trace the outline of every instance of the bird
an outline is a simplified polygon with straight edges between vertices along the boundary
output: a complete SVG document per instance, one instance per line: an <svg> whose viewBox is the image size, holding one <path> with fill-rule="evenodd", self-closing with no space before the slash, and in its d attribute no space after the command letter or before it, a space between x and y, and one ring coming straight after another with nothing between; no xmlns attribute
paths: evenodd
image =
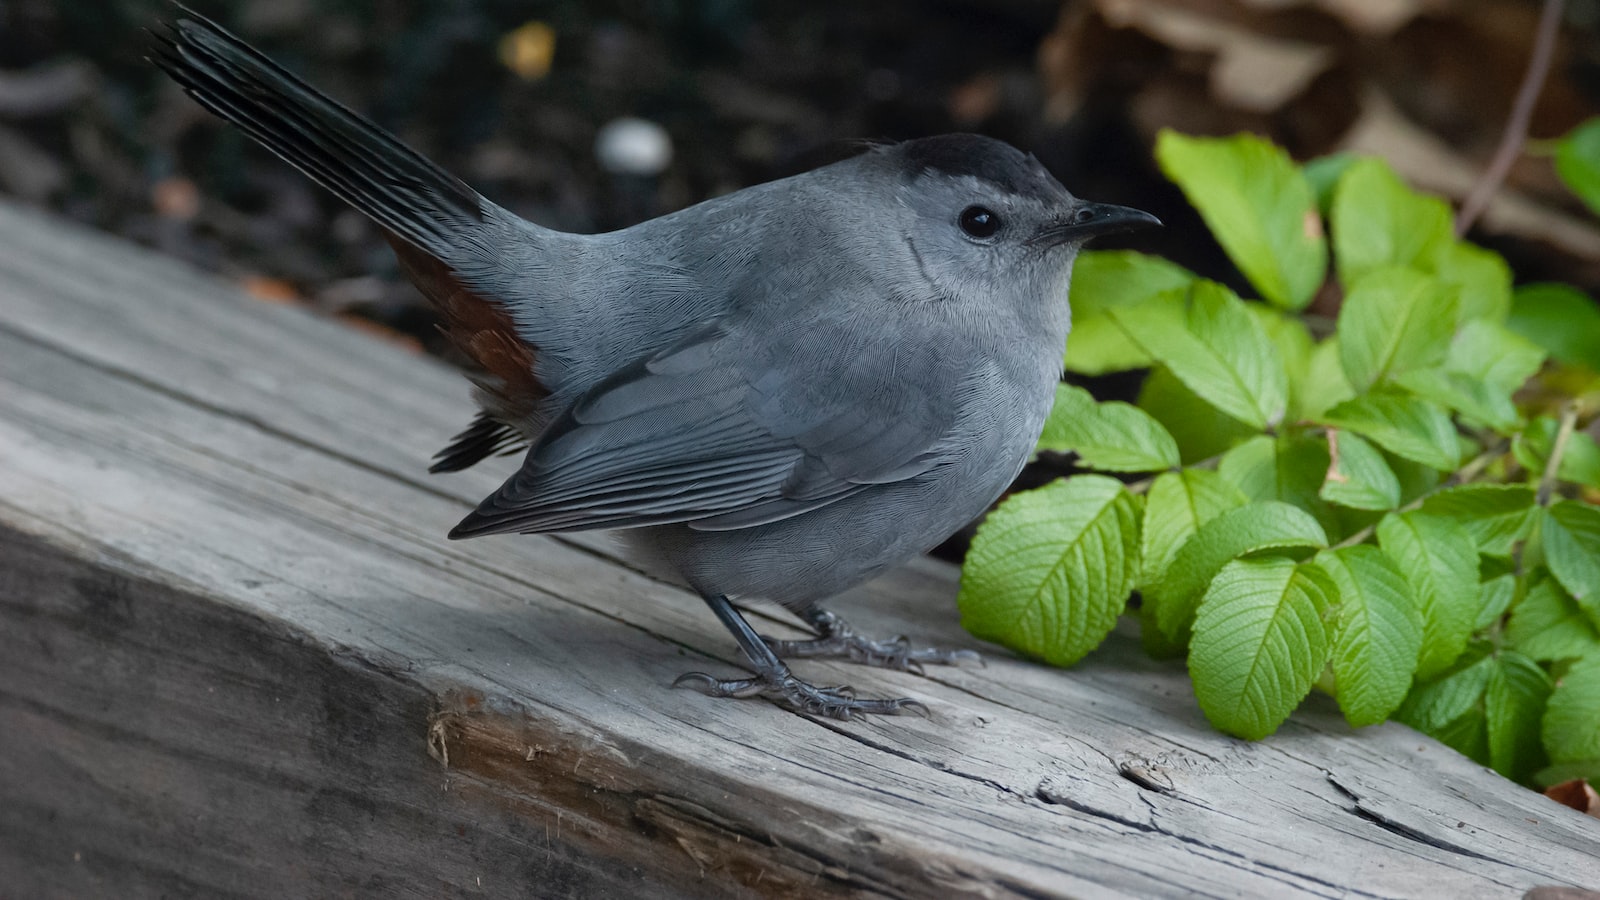
<svg viewBox="0 0 1600 900"><path fill-rule="evenodd" d="M1073 260L1089 238L1160 225L1148 212L1075 198L1036 158L996 139L966 133L866 144L843 161L726 194L617 231L582 235L551 230L512 213L208 19L184 7L155 33L150 58L198 102L373 220L394 250L402 271L437 311L443 330L468 363L476 416L435 458L429 471L454 473L500 453L525 451L517 470L449 533L449 537L615 530L631 558L695 591L732 635L750 668L747 678L688 672L674 683L716 697L763 697L802 713L839 719L928 710L916 699L859 697L847 686L818 686L795 675L785 658L832 657L901 669L974 660L971 650L914 649L906 639L871 640L826 607L829 599L930 549L989 508L1029 460L1052 403L1070 323L1069 287ZM809 640L773 640L759 634L732 601L785 606L815 631Z"/></svg>

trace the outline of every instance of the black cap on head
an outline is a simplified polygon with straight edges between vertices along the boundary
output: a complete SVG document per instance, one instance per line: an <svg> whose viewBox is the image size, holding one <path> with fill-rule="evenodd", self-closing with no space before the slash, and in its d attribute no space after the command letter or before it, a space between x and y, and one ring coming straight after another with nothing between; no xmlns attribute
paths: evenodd
<svg viewBox="0 0 1600 900"><path fill-rule="evenodd" d="M949 134L907 141L899 146L915 175L936 172L951 176L970 176L987 181L1012 194L1035 194L1061 191L1060 185L1035 158L1002 141L975 134Z"/></svg>

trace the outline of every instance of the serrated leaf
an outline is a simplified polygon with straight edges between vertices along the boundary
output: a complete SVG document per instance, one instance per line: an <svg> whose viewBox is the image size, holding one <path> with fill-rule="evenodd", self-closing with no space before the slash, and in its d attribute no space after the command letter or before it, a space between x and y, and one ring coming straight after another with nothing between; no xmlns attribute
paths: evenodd
<svg viewBox="0 0 1600 900"><path fill-rule="evenodd" d="M963 566L958 602L964 627L975 636L1002 644L1055 665L1071 665L1101 643L1126 604L1138 572L1138 504L1117 480L1102 476L1087 475L1056 481L1039 489L1015 494L991 513L977 531Z"/></svg>
<svg viewBox="0 0 1600 900"><path fill-rule="evenodd" d="M1595 622L1600 623L1600 509L1578 501L1564 500L1545 509L1541 533L1546 561L1553 576Z"/></svg>
<svg viewBox="0 0 1600 900"><path fill-rule="evenodd" d="M1352 508L1370 510L1390 510L1400 503L1400 482L1380 452L1355 434L1331 429L1326 433L1331 458L1336 447L1338 458L1329 465L1319 495L1326 501Z"/></svg>
<svg viewBox="0 0 1600 900"><path fill-rule="evenodd" d="M1314 158L1306 162L1302 167L1302 173L1311 187L1319 210L1326 216L1331 209L1333 195L1338 181L1350 167L1361 158L1357 155L1347 152L1339 152Z"/></svg>
<svg viewBox="0 0 1600 900"><path fill-rule="evenodd" d="M1144 472L1176 467L1179 463L1178 449L1174 440L1158 422L1143 411L1129 404L1115 401L1100 403L1085 389L1059 383L1056 388L1056 399L1038 444L1039 449L1062 452L1075 451L1086 467L1105 471Z"/></svg>
<svg viewBox="0 0 1600 900"><path fill-rule="evenodd" d="M1520 287L1513 293L1512 310L1506 323L1507 327L1547 351L1555 358L1570 365L1582 365L1600 371L1600 305L1581 291L1565 284L1539 283Z"/></svg>
<svg viewBox="0 0 1600 900"><path fill-rule="evenodd" d="M1177 442L1183 462L1187 464L1215 456L1257 431L1220 411L1192 392L1163 365L1152 369L1140 389L1138 405L1161 423Z"/></svg>
<svg viewBox="0 0 1600 900"><path fill-rule="evenodd" d="M1515 575L1508 573L1484 580L1479 586L1478 597L1478 607L1473 626L1473 631L1478 632L1491 627L1510 609L1517 597L1518 582Z"/></svg>
<svg viewBox="0 0 1600 900"><path fill-rule="evenodd" d="M1389 389L1380 388L1342 403L1326 411L1319 419L1323 424L1355 431L1393 453L1442 471L1454 470L1459 460L1460 448L1454 427L1447 412L1437 404Z"/></svg>
<svg viewBox="0 0 1600 900"><path fill-rule="evenodd" d="M1408 692L1418 662L1424 626L1411 586L1389 557L1372 545L1358 545L1320 552L1314 560L1338 588L1331 664L1336 680L1336 698L1349 724L1359 727L1384 721L1400 704Z"/></svg>
<svg viewBox="0 0 1600 900"><path fill-rule="evenodd" d="M1356 392L1344 372L1337 335L1331 335L1315 346L1305 368L1303 380L1291 381L1292 412L1294 420L1314 420L1328 409L1355 396Z"/></svg>
<svg viewBox="0 0 1600 900"><path fill-rule="evenodd" d="M1537 661L1550 662L1600 653L1600 633L1574 600L1552 579L1541 579L1513 609L1505 630L1505 638L1514 649Z"/></svg>
<svg viewBox="0 0 1600 900"><path fill-rule="evenodd" d="M1489 761L1483 699L1495 663L1490 653L1492 647L1485 642L1473 643L1453 668L1443 675L1429 682L1419 682L1393 717L1435 738L1473 759L1485 764Z"/></svg>
<svg viewBox="0 0 1600 900"><path fill-rule="evenodd" d="M1600 215L1600 117L1587 120L1557 142L1555 157L1556 170L1562 180L1596 215Z"/></svg>
<svg viewBox="0 0 1600 900"><path fill-rule="evenodd" d="M1195 276L1183 268L1158 257L1127 251L1084 251L1075 263L1071 291L1073 325L1067 340L1064 367L1069 371L1090 375L1147 367L1153 363L1148 353L1136 343L1105 313L1108 308L1142 305L1150 316L1168 320L1171 325L1181 327L1184 319L1184 297Z"/></svg>
<svg viewBox="0 0 1600 900"><path fill-rule="evenodd" d="M1253 317L1244 308L1244 304L1225 287L1210 281L1198 281L1190 290L1184 328L1174 327L1168 320L1151 314L1143 305L1113 309L1108 312L1133 341L1166 367L1193 392L1224 413L1260 430L1280 422L1287 405L1287 376L1277 352Z"/></svg>
<svg viewBox="0 0 1600 900"><path fill-rule="evenodd" d="M1198 277L1183 267L1164 258L1128 250L1084 250L1079 253L1073 265L1071 299L1074 315L1099 311L1108 308L1141 304L1159 295L1185 291Z"/></svg>
<svg viewBox="0 0 1600 900"><path fill-rule="evenodd" d="M1536 662L1515 651L1502 650L1496 656L1484 694L1485 710L1490 765L1504 776L1519 781L1524 781L1547 761L1541 741L1540 726L1552 688L1550 678Z"/></svg>
<svg viewBox="0 0 1600 900"><path fill-rule="evenodd" d="M1139 610L1140 645L1147 655L1158 660L1175 659L1184 656L1187 650L1186 641L1172 640L1161 630L1156 620L1154 609L1150 604L1143 604Z"/></svg>
<svg viewBox="0 0 1600 900"><path fill-rule="evenodd" d="M1240 444L1221 456L1217 471L1228 482L1235 485L1251 500L1280 500L1310 512L1325 531L1332 531L1337 524L1337 515L1318 495L1330 462L1326 442L1308 434L1291 433L1276 437L1261 435Z"/></svg>
<svg viewBox="0 0 1600 900"><path fill-rule="evenodd" d="M1279 557L1231 561L1220 571L1198 606L1188 662L1197 700L1208 719L1218 729L1251 740L1261 739L1272 733L1303 700L1328 660L1330 649L1322 617L1335 598L1336 588L1319 568Z"/></svg>
<svg viewBox="0 0 1600 900"><path fill-rule="evenodd" d="M1176 639L1182 635L1192 620L1195 608L1207 586L1227 562L1243 555L1269 549L1323 548L1327 543L1326 534L1318 523L1303 510L1285 503L1270 501L1252 503L1222 513L1202 526L1178 551L1161 581L1152 586L1144 599L1155 605L1158 623L1169 637Z"/></svg>
<svg viewBox="0 0 1600 900"><path fill-rule="evenodd" d="M1481 320L1503 324L1509 312L1512 294L1512 272L1502 256L1489 250L1464 241L1454 241L1440 249L1433 261L1431 270L1436 277L1457 290L1462 321Z"/></svg>
<svg viewBox="0 0 1600 900"><path fill-rule="evenodd" d="M1382 267L1369 270L1351 286L1338 316L1337 325L1341 361L1351 384L1360 392L1408 371L1423 369L1444 362L1457 326L1459 311L1456 290L1411 268Z"/></svg>
<svg viewBox="0 0 1600 900"><path fill-rule="evenodd" d="M1503 434L1519 425L1519 417L1509 390L1499 389L1481 380L1440 367L1404 373L1397 380L1398 384L1415 395L1489 426Z"/></svg>
<svg viewBox="0 0 1600 900"><path fill-rule="evenodd" d="M1600 489L1600 445L1585 432L1576 431L1570 434L1558 468L1558 478L1563 481ZM1512 444L1513 454L1518 462L1535 475L1542 474L1553 450L1554 440L1559 429L1558 421L1552 416L1542 416L1532 421L1517 437Z"/></svg>
<svg viewBox="0 0 1600 900"><path fill-rule="evenodd" d="M1150 586L1158 582L1182 546L1200 527L1222 513L1246 504L1246 496L1214 471L1185 469L1181 471L1164 473L1153 482L1146 496L1142 534L1143 573L1139 585Z"/></svg>
<svg viewBox="0 0 1600 900"><path fill-rule="evenodd" d="M1438 368L1407 372L1398 381L1409 390L1493 427L1504 434L1521 422L1511 396L1543 365L1544 352L1531 342L1502 326L1486 320L1473 320L1466 323L1452 340L1446 362Z"/></svg>
<svg viewBox="0 0 1600 900"><path fill-rule="evenodd" d="M1377 526L1376 534L1382 551L1390 557L1412 587L1421 615L1423 637L1416 674L1419 679L1428 679L1450 667L1463 651L1472 632L1480 604L1478 552L1470 534L1456 521L1416 512L1386 515Z"/></svg>
<svg viewBox="0 0 1600 900"><path fill-rule="evenodd" d="M1562 676L1549 697L1542 725L1543 742L1552 760L1558 764L1585 761L1600 761L1600 655L1591 655L1574 664Z"/></svg>
<svg viewBox="0 0 1600 900"><path fill-rule="evenodd" d="M1327 247L1311 187L1284 150L1258 137L1244 133L1227 138L1191 138L1164 128L1157 137L1156 156L1163 173L1180 187L1234 263L1266 299L1280 307L1299 311L1307 305L1323 281L1327 263Z"/></svg>
<svg viewBox="0 0 1600 900"><path fill-rule="evenodd" d="M1367 157L1350 166L1336 185L1330 216L1334 251L1341 283L1354 287L1367 273L1390 265L1425 269L1454 239L1450 207L1443 200L1413 191L1383 161Z"/></svg>
<svg viewBox="0 0 1600 900"><path fill-rule="evenodd" d="M1439 471L1385 451L1385 458L1401 485L1401 503L1409 503L1418 499L1438 488L1444 477Z"/></svg>
<svg viewBox="0 0 1600 900"><path fill-rule="evenodd" d="M1428 498L1420 508L1422 512L1455 520L1471 534L1481 553L1493 556L1509 556L1514 542L1526 536L1535 500L1533 489L1520 485L1472 484L1446 489Z"/></svg>

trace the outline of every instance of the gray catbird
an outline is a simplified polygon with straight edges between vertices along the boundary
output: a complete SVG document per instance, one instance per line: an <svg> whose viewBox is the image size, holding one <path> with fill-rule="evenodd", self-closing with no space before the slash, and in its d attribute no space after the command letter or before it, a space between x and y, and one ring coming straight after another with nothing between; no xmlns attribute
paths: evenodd
<svg viewBox="0 0 1600 900"><path fill-rule="evenodd" d="M781 656L832 656L901 668L959 661L972 653L910 649L905 640L873 641L856 634L819 602L936 545L991 504L1027 461L1050 407L1069 325L1068 282L1076 251L1089 237L1160 224L1146 212L1077 200L1032 157L994 139L956 134L874 146L831 166L735 192L611 234L579 235L550 231L500 208L387 133L314 89L220 27L186 11L158 41L152 58L200 102L380 224L409 278L438 309L451 340L475 365L476 419L437 457L432 471L456 471L522 442L532 445L518 471L452 531L450 537L620 528L638 558L697 590L748 656L756 676L732 681L692 672L677 682L715 696L766 695L801 710L840 718L921 706L908 699L859 699L847 688L816 687L794 676ZM816 629L814 641L776 641L759 636L728 596L780 602Z"/></svg>

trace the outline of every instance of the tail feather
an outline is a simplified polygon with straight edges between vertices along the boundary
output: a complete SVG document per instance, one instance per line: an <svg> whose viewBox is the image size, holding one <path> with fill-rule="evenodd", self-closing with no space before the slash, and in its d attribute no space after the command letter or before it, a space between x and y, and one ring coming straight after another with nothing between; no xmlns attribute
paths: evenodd
<svg viewBox="0 0 1600 900"><path fill-rule="evenodd" d="M190 96L215 114L231 122L297 168L401 238L441 257L448 254L455 228L483 220L485 201L472 189L383 130L298 78L219 26L185 8L183 17L170 24L170 34L158 35L151 59L182 85Z"/></svg>

